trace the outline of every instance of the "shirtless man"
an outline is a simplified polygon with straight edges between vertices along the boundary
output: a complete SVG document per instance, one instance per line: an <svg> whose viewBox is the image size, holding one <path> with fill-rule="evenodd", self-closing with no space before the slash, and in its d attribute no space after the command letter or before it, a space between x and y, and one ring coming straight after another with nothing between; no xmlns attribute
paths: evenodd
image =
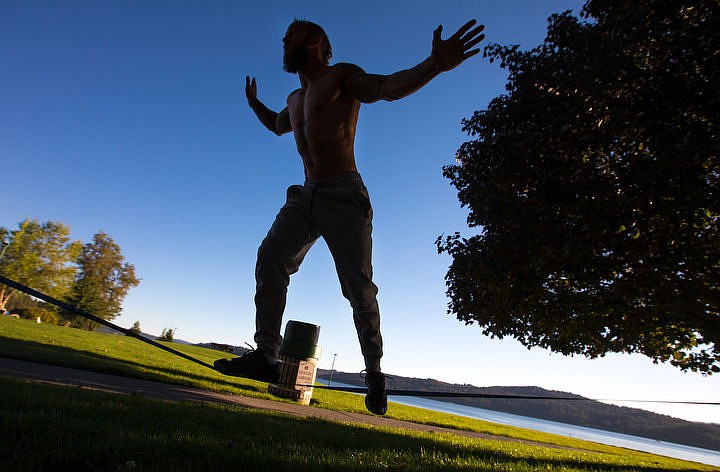
<svg viewBox="0 0 720 472"><path fill-rule="evenodd" d="M256 349L239 358L216 361L216 368L226 374L273 382L278 380L278 362L281 326L290 275L296 272L311 246L322 235L334 259L343 295L349 300L366 368L365 380L368 390L365 403L369 411L382 415L387 409L385 378L381 371L382 344L376 286L372 281L371 251L372 209L367 191L356 167L354 152L354 137L361 103L400 99L416 91L440 73L454 68L480 50L473 48L484 38L482 25L475 27L475 20L469 21L447 40L441 40L442 25L434 31L431 56L415 67L389 75L368 74L355 64L341 63L328 65L332 52L328 38L320 25L297 19L289 27L284 38L284 70L298 74L301 86L287 97L287 106L278 113L267 108L257 97L256 80L246 76L246 94L249 105L263 125L277 135L293 132L305 173L305 185L293 185L287 191L287 199L259 249L256 270Z"/></svg>

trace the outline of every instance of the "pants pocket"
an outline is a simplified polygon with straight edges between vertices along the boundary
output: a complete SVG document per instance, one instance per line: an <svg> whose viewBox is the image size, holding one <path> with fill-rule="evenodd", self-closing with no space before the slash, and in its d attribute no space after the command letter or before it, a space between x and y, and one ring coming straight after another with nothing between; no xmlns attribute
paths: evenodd
<svg viewBox="0 0 720 472"><path fill-rule="evenodd" d="M367 193L359 189L353 189L352 194L354 199L366 217L372 217L372 206Z"/></svg>
<svg viewBox="0 0 720 472"><path fill-rule="evenodd" d="M297 198L302 195L303 191L303 186L299 185L291 185L291 186L287 188L286 197L287 202L291 202L290 201Z"/></svg>

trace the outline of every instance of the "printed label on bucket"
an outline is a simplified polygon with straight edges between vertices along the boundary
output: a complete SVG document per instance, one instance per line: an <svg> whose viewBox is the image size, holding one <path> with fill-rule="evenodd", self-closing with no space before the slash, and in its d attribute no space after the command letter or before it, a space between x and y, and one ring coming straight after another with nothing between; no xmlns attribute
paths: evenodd
<svg viewBox="0 0 720 472"><path fill-rule="evenodd" d="M311 390L315 380L315 366L313 363L305 361L299 361L296 385L295 389L304 391Z"/></svg>

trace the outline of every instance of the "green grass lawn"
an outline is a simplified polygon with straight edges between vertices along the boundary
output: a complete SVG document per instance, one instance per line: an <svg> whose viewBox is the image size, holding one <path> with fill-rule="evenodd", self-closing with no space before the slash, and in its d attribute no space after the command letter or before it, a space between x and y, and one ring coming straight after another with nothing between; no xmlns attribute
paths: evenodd
<svg viewBox="0 0 720 472"><path fill-rule="evenodd" d="M0 377L0 458L0 470L269 470L382 470L645 471L718 470L717 468L531 431L391 403L388 417L541 442L575 449L536 446L504 441L470 439L456 436L335 423L231 406L200 403L174 402L35 383ZM131 338L0 317L0 356L173 383L227 393L276 399L267 393L267 384L225 376ZM361 396L317 389L312 397L314 406L345 411L365 412ZM173 347L208 363L224 355L220 352L173 343Z"/></svg>

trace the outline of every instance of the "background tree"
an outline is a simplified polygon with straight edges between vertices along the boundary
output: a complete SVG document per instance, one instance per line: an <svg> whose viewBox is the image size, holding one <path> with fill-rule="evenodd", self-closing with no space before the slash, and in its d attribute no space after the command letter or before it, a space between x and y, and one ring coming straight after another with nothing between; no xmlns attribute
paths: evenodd
<svg viewBox="0 0 720 472"><path fill-rule="evenodd" d="M159 341L172 342L173 342L176 329L174 328L164 328L162 331L161 335L158 339Z"/></svg>
<svg viewBox="0 0 720 472"><path fill-rule="evenodd" d="M93 242L86 244L77 260L79 270L69 298L69 303L79 308L103 319L110 320L119 315L122 309L122 301L130 289L140 283L136 277L134 266L126 262L119 247L110 236L103 232L99 232L93 236ZM75 326L91 330L95 329L97 324L89 320L70 314L65 314Z"/></svg>
<svg viewBox="0 0 720 472"><path fill-rule="evenodd" d="M129 330L131 332L135 334L142 334L141 326L139 321L135 321Z"/></svg>
<svg viewBox="0 0 720 472"><path fill-rule="evenodd" d="M566 354L582 354L593 358L609 352L638 352L681 368L705 373L720 372L720 237L718 223L720 212L719 122L720 118L720 3L711 0L622 2L590 0L583 9L584 22L567 13L551 16L544 44L525 53L516 46L489 45L484 54L508 70L507 92L463 122L463 130L473 137L457 151L458 165L445 167L444 173L458 190L459 201L469 208L468 225L480 229L479 234L467 238L457 235L438 239L438 250L449 253L453 260L447 276L449 311L468 324L479 323L484 334L499 337L512 336L528 347L538 346Z"/></svg>
<svg viewBox="0 0 720 472"><path fill-rule="evenodd" d="M42 224L33 219L27 219L20 223L18 229L12 231L0 226L0 238L10 243L0 263L0 270L6 277L62 300L69 292L77 269L74 263L82 248L81 241L71 241L69 227L60 222L50 221ZM27 307L30 298L14 289L0 284L0 310L13 307L13 299L23 297L27 300L16 302L17 306Z"/></svg>

